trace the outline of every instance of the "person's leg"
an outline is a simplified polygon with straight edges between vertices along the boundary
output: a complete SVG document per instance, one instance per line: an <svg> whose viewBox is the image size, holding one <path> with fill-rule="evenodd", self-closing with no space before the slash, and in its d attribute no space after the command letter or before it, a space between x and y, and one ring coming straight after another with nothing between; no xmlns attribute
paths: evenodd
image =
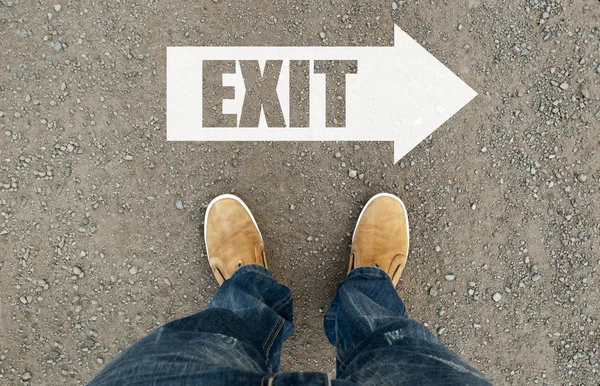
<svg viewBox="0 0 600 386"><path fill-rule="evenodd" d="M377 267L360 267L353 270L340 285L324 321L325 330L329 340L336 348L336 362L337 378L361 384L394 385L490 385L483 375L471 367L459 356L446 347L422 324L410 318L388 275Z"/></svg>
<svg viewBox="0 0 600 386"><path fill-rule="evenodd" d="M164 325L145 338L129 346L112 361L91 381L90 385L187 385L208 384L213 385L260 384L269 380L271 374L279 372L279 360L282 344L294 331L292 320L292 295L288 288L276 282L267 269L262 237L250 212L240 199L230 196L220 196L209 205L205 221L205 234L210 264L217 279L222 284L205 311Z"/></svg>
<svg viewBox="0 0 600 386"><path fill-rule="evenodd" d="M292 297L289 289L275 281L264 267L257 265L249 265L241 268L220 287L205 311L169 323L159 328L143 339L129 346L104 368L89 385L177 385L200 384L223 385L260 383L267 374L278 372L282 342L293 333L294 328L292 324Z"/></svg>
<svg viewBox="0 0 600 386"><path fill-rule="evenodd" d="M348 277L338 287L337 293L324 319L324 327L330 343L336 347L336 367L338 379L363 384L396 385L490 385L484 376L470 366L459 356L447 348L422 324L409 318L404 305L395 289L406 263L409 240L408 220L404 205L396 196L382 194L374 197L369 201L361 213L354 233Z"/></svg>

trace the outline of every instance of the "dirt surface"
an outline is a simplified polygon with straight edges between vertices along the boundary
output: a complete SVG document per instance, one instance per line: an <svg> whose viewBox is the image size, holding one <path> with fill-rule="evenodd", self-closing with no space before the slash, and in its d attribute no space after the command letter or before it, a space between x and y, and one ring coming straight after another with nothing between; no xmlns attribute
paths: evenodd
<svg viewBox="0 0 600 386"><path fill-rule="evenodd" d="M164 323L204 309L217 287L205 257L201 228L206 205L216 194L235 193L247 202L262 229L272 272L294 292L297 331L283 347L282 370L334 371L334 353L322 331L322 317L347 266L351 232L362 205L374 194L386 190L404 199L411 219L411 255L399 289L412 317L427 324L445 342L497 384L599 384L599 355L600 185L600 5L596 0L501 1L491 0L365 2L321 1L132 1L0 0L0 373L0 384L85 384L123 348ZM392 164L392 143L166 143L165 47L173 45L392 45L394 21L479 93L478 97L396 165Z"/></svg>

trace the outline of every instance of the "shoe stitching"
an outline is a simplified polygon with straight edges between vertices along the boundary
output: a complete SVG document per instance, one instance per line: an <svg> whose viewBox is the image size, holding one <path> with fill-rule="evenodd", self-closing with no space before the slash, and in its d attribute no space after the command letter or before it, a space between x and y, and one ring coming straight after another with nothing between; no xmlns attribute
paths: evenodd
<svg viewBox="0 0 600 386"><path fill-rule="evenodd" d="M394 275L390 275L391 280L394 281L394 279L396 275L400 270L403 267L400 265L398 265L393 274ZM400 277L397 278L400 279Z"/></svg>
<svg viewBox="0 0 600 386"><path fill-rule="evenodd" d="M355 252L351 252L350 256L349 267L349 272L353 270L355 265Z"/></svg>
<svg viewBox="0 0 600 386"><path fill-rule="evenodd" d="M221 278L223 282L226 280L225 276L221 270L220 271L219 267L215 266L214 269L215 270L217 271ZM218 278L217 281L219 281Z"/></svg>

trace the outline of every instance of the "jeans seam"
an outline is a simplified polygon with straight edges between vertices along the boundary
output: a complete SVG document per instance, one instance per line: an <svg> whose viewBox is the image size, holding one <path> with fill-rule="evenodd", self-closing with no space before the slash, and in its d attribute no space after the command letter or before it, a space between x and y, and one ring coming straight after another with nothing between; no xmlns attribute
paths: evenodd
<svg viewBox="0 0 600 386"><path fill-rule="evenodd" d="M279 319L278 319L276 323L273 326L269 333L269 334L265 340L265 341L262 346L263 350L265 350L268 342L270 340L273 333L273 332L277 326Z"/></svg>
<svg viewBox="0 0 600 386"><path fill-rule="evenodd" d="M340 373L344 373L347 367L344 363L340 361Z"/></svg>
<svg viewBox="0 0 600 386"><path fill-rule="evenodd" d="M288 295L282 300L275 304L272 308L275 312L276 312L285 306L289 301L292 297L292 295L291 293Z"/></svg>
<svg viewBox="0 0 600 386"><path fill-rule="evenodd" d="M346 365L345 362L347 358L344 356L340 349L339 344L336 344L336 357L340 363L340 369L342 372L346 369Z"/></svg>
<svg viewBox="0 0 600 386"><path fill-rule="evenodd" d="M274 281L274 278L271 276L263 273L258 270L250 269L248 269L241 273L238 273L238 275L244 275L250 273L255 273L267 278L268 278Z"/></svg>
<svg viewBox="0 0 600 386"><path fill-rule="evenodd" d="M339 351L339 347L338 345L337 351L337 355L342 363L344 363L346 361L347 357L340 352L342 351Z"/></svg>
<svg viewBox="0 0 600 386"><path fill-rule="evenodd" d="M261 386L266 386L271 385L275 377L275 375L268 374L270 375L265 375L261 380ZM266 384L265 382L266 380Z"/></svg>
<svg viewBox="0 0 600 386"><path fill-rule="evenodd" d="M355 274L350 277L347 278L346 281L355 277L359 277L363 276L377 278L385 279L389 279L389 275L385 274L387 275L385 276L381 274L367 273L358 273L360 274Z"/></svg>
<svg viewBox="0 0 600 386"><path fill-rule="evenodd" d="M265 355L268 357L270 349L276 337L282 329L284 322L283 323L283 318L279 318L273 327L267 339L263 345L263 350L265 351Z"/></svg>

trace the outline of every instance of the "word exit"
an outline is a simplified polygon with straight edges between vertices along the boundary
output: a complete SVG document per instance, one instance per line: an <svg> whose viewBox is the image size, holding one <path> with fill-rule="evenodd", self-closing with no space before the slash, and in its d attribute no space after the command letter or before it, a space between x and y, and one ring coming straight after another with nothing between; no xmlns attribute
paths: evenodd
<svg viewBox="0 0 600 386"><path fill-rule="evenodd" d="M379 47L167 47L167 141L393 141L395 163L477 95L472 89L399 28L394 26L394 46Z"/></svg>
<svg viewBox="0 0 600 386"><path fill-rule="evenodd" d="M203 91L203 100L202 121L204 127L258 127L262 110L267 127L292 127L301 128L310 126L310 73L325 75L325 90L324 101L327 118L324 123L326 127L344 127L346 119L346 74L357 74L358 64L356 60L293 60L285 61L289 83L287 83L288 106L287 123L277 90L284 60L265 60L262 69L258 60L237 60L237 66L240 70L245 90L239 121L236 113L227 114L223 112L223 99L236 99L234 86L224 86L223 75L236 73L236 60L204 60L202 64L203 77L202 81Z"/></svg>

